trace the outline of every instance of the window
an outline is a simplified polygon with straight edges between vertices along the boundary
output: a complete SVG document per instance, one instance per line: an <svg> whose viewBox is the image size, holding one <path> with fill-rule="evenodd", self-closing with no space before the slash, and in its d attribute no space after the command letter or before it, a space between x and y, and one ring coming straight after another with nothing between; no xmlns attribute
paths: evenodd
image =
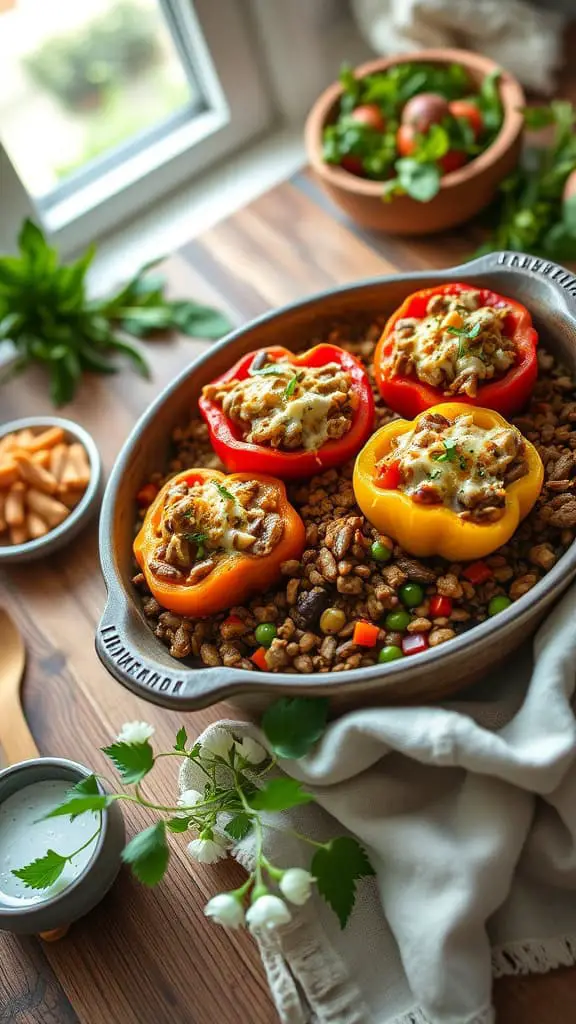
<svg viewBox="0 0 576 1024"><path fill-rule="evenodd" d="M69 248L103 232L240 145L266 127L272 113L256 58L241 0L123 0L0 0L0 62L4 87L0 92L0 137L22 183L35 202L48 228Z"/></svg>

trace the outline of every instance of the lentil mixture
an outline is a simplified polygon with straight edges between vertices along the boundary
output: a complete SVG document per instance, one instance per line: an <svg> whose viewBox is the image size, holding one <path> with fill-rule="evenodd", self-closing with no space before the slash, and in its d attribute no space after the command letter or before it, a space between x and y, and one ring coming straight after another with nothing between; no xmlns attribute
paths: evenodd
<svg viewBox="0 0 576 1024"><path fill-rule="evenodd" d="M399 470L398 490L408 493L414 502L427 505L442 505L454 511L463 519L475 522L495 522L505 513L506 487L526 474L528 466L525 456L525 442L517 428L499 426L484 428L474 424L473 415L459 415L452 423L439 413L424 413L418 419L414 429L396 438L390 451L377 467L381 472L394 464Z"/></svg>
<svg viewBox="0 0 576 1024"><path fill-rule="evenodd" d="M504 305L496 307L480 305L480 292L474 288L454 295L433 294L428 303L425 318L403 317L396 322L394 332L394 356L393 369L395 374L414 377L434 387L442 388L447 396L463 394L473 397L477 396L479 384L500 378L513 366L516 359L515 342L505 334L510 308Z"/></svg>
<svg viewBox="0 0 576 1024"><path fill-rule="evenodd" d="M512 422L536 447L545 465L545 482L538 502L507 544L481 562L451 564L439 558L420 561L404 553L390 538L378 534L356 507L352 486L353 461L288 488L289 499L305 521L307 542L301 561L283 563L283 582L245 604L205 620L189 620L162 609L148 592L142 573L134 577L151 629L176 658L199 660L205 665L255 669L250 656L263 645L268 670L288 673L333 672L368 666L406 656L446 642L508 606L537 584L573 541L576 531L576 389L573 381L540 344L538 353L539 375L528 409ZM174 456L165 474L157 473L152 482L159 486L173 473L199 466L222 468L209 444L207 429L199 418L174 432ZM376 322L363 330L356 324L343 323L322 339L351 351L366 365L375 394L377 427L397 417L383 403L374 382L371 361L383 324ZM378 625L378 643L366 648L352 639L359 619Z"/></svg>

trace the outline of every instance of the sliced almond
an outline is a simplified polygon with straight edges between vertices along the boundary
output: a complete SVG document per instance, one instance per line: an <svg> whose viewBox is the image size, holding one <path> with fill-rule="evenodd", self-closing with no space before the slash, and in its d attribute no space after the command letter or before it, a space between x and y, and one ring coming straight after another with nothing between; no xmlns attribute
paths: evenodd
<svg viewBox="0 0 576 1024"><path fill-rule="evenodd" d="M24 497L25 485L20 482L15 482L9 491L5 501L4 516L7 523L10 527L22 526L25 520Z"/></svg>
<svg viewBox="0 0 576 1024"><path fill-rule="evenodd" d="M36 539L47 534L49 530L49 527L45 520L35 512L28 511L26 518L26 525L31 539Z"/></svg>
<svg viewBox="0 0 576 1024"><path fill-rule="evenodd" d="M14 459L20 471L22 478L33 487L47 494L54 494L58 488L58 483L51 473L40 465L34 462L29 454L16 452L14 456Z"/></svg>
<svg viewBox="0 0 576 1024"><path fill-rule="evenodd" d="M30 453L45 449L49 449L60 443L64 440L64 430L60 427L55 426L47 429L38 434L34 435L29 431L25 433L30 436L27 436L22 440L22 435L26 432L21 432L18 438L18 446L24 448Z"/></svg>
<svg viewBox="0 0 576 1024"><path fill-rule="evenodd" d="M26 499L28 509L36 513L44 519L49 527L53 528L61 523L70 514L68 508L59 501L36 489L32 488L27 492Z"/></svg>
<svg viewBox="0 0 576 1024"><path fill-rule="evenodd" d="M30 539L27 527L25 523L20 525L10 526L10 539L12 544L15 545L24 544Z"/></svg>

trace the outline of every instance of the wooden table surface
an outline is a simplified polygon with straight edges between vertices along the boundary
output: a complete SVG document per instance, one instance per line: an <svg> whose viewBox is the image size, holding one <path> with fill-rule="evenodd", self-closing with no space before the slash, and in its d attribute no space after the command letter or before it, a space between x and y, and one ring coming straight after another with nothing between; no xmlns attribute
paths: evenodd
<svg viewBox="0 0 576 1024"><path fill-rule="evenodd" d="M240 884L241 872L232 862L208 869L191 862L177 836L170 869L163 883L152 892L138 885L125 869L106 900L57 944L0 934L0 1024L198 1024L273 1023L276 1019L254 945L247 933L231 934L205 922L201 911L206 900L217 891ZM166 271L173 296L190 296L219 304L239 324L271 308L331 286L404 269L449 266L466 257L477 243L470 229L419 242L378 238L351 228L329 205L305 173L271 191L201 236L167 261ZM9 570L0 579L0 602L8 608L27 638L28 660L24 691L26 714L42 754L71 757L104 772L107 763L98 749L110 741L125 720L146 719L155 724L158 744L170 745L182 718L140 700L117 684L99 664L94 649L94 633L105 601L94 525L64 552L44 562ZM89 377L64 413L82 424L96 437L107 473L135 420L153 398L203 348L203 343L178 338L146 344L154 370L152 382L145 382L125 371L116 378ZM576 1019L576 968L544 977L504 980L496 985L499 1024L570 1024ZM43 379L33 372L1 390L1 419L51 412ZM148 787L153 797L169 803L176 784L166 760L154 773ZM194 735L214 720L234 712L222 705L186 716L187 733ZM128 833L146 821L140 810L125 804Z"/></svg>

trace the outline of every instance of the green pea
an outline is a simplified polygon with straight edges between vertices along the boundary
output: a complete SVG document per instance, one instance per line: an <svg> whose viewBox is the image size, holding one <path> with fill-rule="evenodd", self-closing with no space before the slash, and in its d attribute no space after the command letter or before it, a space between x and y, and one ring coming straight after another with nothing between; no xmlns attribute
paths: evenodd
<svg viewBox="0 0 576 1024"><path fill-rule="evenodd" d="M503 611L510 606L512 602L510 598L504 595L496 595L490 601L488 607L488 612L489 616L493 616Z"/></svg>
<svg viewBox="0 0 576 1024"><path fill-rule="evenodd" d="M380 541L374 541L371 546L371 555L374 560L381 562L387 562L391 557L393 551Z"/></svg>
<svg viewBox="0 0 576 1024"><path fill-rule="evenodd" d="M418 583L407 583L399 588L399 598L406 607L412 608L422 604L424 597L424 590Z"/></svg>
<svg viewBox="0 0 576 1024"><path fill-rule="evenodd" d="M386 663L404 657L403 653L400 647L393 645L382 647L378 655L378 663Z"/></svg>
<svg viewBox="0 0 576 1024"><path fill-rule="evenodd" d="M277 635L277 631L275 625L272 623L261 623L256 627L255 634L256 641L262 646L268 649Z"/></svg>
<svg viewBox="0 0 576 1024"><path fill-rule="evenodd" d="M406 611L402 609L402 610L393 611L389 612L385 619L385 624L388 629L392 631L404 631L407 627L411 620L410 614Z"/></svg>

